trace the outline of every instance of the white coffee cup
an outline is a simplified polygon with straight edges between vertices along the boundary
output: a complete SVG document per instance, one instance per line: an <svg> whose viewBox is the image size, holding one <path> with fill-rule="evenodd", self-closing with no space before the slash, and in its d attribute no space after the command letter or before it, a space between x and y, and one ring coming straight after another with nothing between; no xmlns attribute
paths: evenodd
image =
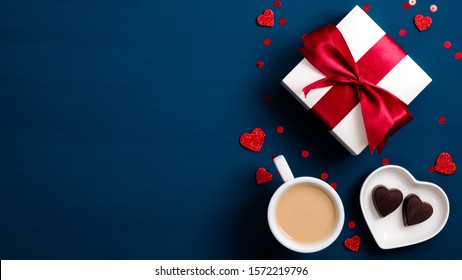
<svg viewBox="0 0 462 280"><path fill-rule="evenodd" d="M274 162L284 182L276 191L271 198L268 209L268 218L269 226L273 234L278 241L287 248L300 253L313 253L324 249L333 243L338 237L343 227L345 217L343 203L335 190L327 183L317 178L311 177L302 177L294 178L289 166L283 155L281 155L274 158ZM276 214L276 210L280 197L289 189L300 184L308 184L317 187L327 195L334 205L336 216L336 220L332 230L326 237L319 241L312 243L302 243L291 239L283 233L277 222Z"/></svg>

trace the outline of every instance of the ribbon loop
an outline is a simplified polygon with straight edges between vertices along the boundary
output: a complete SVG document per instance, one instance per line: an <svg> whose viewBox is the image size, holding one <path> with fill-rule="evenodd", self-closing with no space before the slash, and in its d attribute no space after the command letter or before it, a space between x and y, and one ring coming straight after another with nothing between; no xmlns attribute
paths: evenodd
<svg viewBox="0 0 462 280"><path fill-rule="evenodd" d="M303 90L306 96L313 89L333 86L322 99L312 108L319 117L332 129L337 125L356 104L360 103L367 137L371 154L377 147L380 154L388 138L412 119L412 114L406 109L406 104L394 95L376 84L403 58L407 55L390 37L386 35L356 63L343 36L336 26L328 25L309 34L304 34L302 38L304 47L299 49L305 58L326 77L307 85ZM387 50L385 57L382 50ZM333 101L340 104L331 105ZM329 97L335 95L339 98Z"/></svg>

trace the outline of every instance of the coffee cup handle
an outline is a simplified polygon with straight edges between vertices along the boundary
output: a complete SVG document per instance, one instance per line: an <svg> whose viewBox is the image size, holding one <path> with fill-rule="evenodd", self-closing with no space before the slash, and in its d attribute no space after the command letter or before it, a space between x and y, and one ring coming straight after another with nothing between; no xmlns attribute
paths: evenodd
<svg viewBox="0 0 462 280"><path fill-rule="evenodd" d="M290 181L294 179L294 177L290 168L284 156L283 155L279 155L273 159L274 162L278 171L284 182L286 182Z"/></svg>

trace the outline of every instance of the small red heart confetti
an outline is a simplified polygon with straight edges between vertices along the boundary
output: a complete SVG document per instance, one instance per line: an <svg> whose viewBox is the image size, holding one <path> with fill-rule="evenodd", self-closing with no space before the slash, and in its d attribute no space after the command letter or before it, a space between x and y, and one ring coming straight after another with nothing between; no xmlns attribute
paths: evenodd
<svg viewBox="0 0 462 280"><path fill-rule="evenodd" d="M321 175L321 179L323 180L327 180L328 178L328 173L327 172L323 172Z"/></svg>
<svg viewBox="0 0 462 280"><path fill-rule="evenodd" d="M268 37L267 39L264 39L263 44L266 46L270 46L271 45L271 41Z"/></svg>
<svg viewBox="0 0 462 280"><path fill-rule="evenodd" d="M333 189L337 189L337 183L335 182L331 182L330 184Z"/></svg>
<svg viewBox="0 0 462 280"><path fill-rule="evenodd" d="M409 10L411 6L409 3L410 2L407 2L403 4L403 8L406 10Z"/></svg>
<svg viewBox="0 0 462 280"><path fill-rule="evenodd" d="M442 116L438 118L438 123L442 125L444 125L446 122L446 118L443 116Z"/></svg>
<svg viewBox="0 0 462 280"><path fill-rule="evenodd" d="M351 229L355 228L356 224L354 220L353 222L352 220L348 222L348 227Z"/></svg>
<svg viewBox="0 0 462 280"><path fill-rule="evenodd" d="M414 18L414 23L418 30L422 32L423 31L429 28L432 23L432 18L429 16L424 16L421 14L417 14Z"/></svg>
<svg viewBox="0 0 462 280"><path fill-rule="evenodd" d="M350 238L347 238L344 242L344 246L349 250L353 252L358 252L358 251L360 247L361 240L359 236L357 235L354 236Z"/></svg>
<svg viewBox="0 0 462 280"><path fill-rule="evenodd" d="M276 130L278 134L280 134L284 133L284 127L282 126L278 126Z"/></svg>
<svg viewBox="0 0 462 280"><path fill-rule="evenodd" d="M266 168L261 167L257 169L256 174L256 180L258 185L270 182L272 179L272 174L265 169Z"/></svg>
<svg viewBox="0 0 462 280"><path fill-rule="evenodd" d="M281 18L280 17L279 22L281 25L285 25L287 22L286 18Z"/></svg>
<svg viewBox="0 0 462 280"><path fill-rule="evenodd" d="M366 12L369 12L371 8L369 4L368 6L367 4L363 6L363 10Z"/></svg>
<svg viewBox="0 0 462 280"><path fill-rule="evenodd" d="M428 169L428 170L430 173L434 173L435 171L435 166L430 166Z"/></svg>
<svg viewBox="0 0 462 280"><path fill-rule="evenodd" d="M382 162L382 165L388 165L389 163L389 159L387 158L383 158L381 162Z"/></svg>
<svg viewBox="0 0 462 280"><path fill-rule="evenodd" d="M406 36L406 32L407 34L406 29L402 29L399 31L399 35L402 37Z"/></svg>
<svg viewBox="0 0 462 280"><path fill-rule="evenodd" d="M444 47L445 48L447 49L452 47L450 46L452 45L450 41L445 41L443 45Z"/></svg>
<svg viewBox="0 0 462 280"><path fill-rule="evenodd" d="M262 14L258 16L256 20L258 25L266 27L270 27L274 26L274 14L272 10L270 9L266 9Z"/></svg>
<svg viewBox="0 0 462 280"><path fill-rule="evenodd" d="M255 152L260 152L261 149L263 145L266 134L264 132L261 128L255 128L249 133L245 133L240 136L240 144L245 148Z"/></svg>
<svg viewBox="0 0 462 280"><path fill-rule="evenodd" d="M454 56L456 60L461 60L462 58L462 53L460 52L456 52Z"/></svg>
<svg viewBox="0 0 462 280"><path fill-rule="evenodd" d="M309 155L309 151L308 150L304 150L301 152L301 156L304 158L307 158Z"/></svg>
<svg viewBox="0 0 462 280"><path fill-rule="evenodd" d="M453 163L452 158L450 154L446 152L442 152L438 157L436 161L435 167L435 171L442 174L446 175L450 175L454 173L456 170L456 166L454 162Z"/></svg>
<svg viewBox="0 0 462 280"><path fill-rule="evenodd" d="M275 8L277 8L281 7L281 2L279 0L275 0L273 4Z"/></svg>
<svg viewBox="0 0 462 280"><path fill-rule="evenodd" d="M257 61L256 64L257 68L263 68L264 64L264 62L262 61Z"/></svg>

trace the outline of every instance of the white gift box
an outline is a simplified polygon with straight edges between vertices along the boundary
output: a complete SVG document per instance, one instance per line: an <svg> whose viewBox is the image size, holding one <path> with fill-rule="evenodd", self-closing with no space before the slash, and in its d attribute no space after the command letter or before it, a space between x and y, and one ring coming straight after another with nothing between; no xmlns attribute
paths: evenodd
<svg viewBox="0 0 462 280"><path fill-rule="evenodd" d="M342 34L350 50L353 57L356 62L384 36L385 32L360 8L356 6L338 23L337 27ZM377 83L377 85L387 90L403 101L404 103L408 104L431 82L430 78L407 54L394 68ZM331 87L320 88L311 90L306 98L302 88L325 77L324 75L315 68L304 58L282 81L282 85L298 99L307 109L311 109L329 90ZM356 155L360 154L368 145L362 113L359 102L330 132L351 154Z"/></svg>

